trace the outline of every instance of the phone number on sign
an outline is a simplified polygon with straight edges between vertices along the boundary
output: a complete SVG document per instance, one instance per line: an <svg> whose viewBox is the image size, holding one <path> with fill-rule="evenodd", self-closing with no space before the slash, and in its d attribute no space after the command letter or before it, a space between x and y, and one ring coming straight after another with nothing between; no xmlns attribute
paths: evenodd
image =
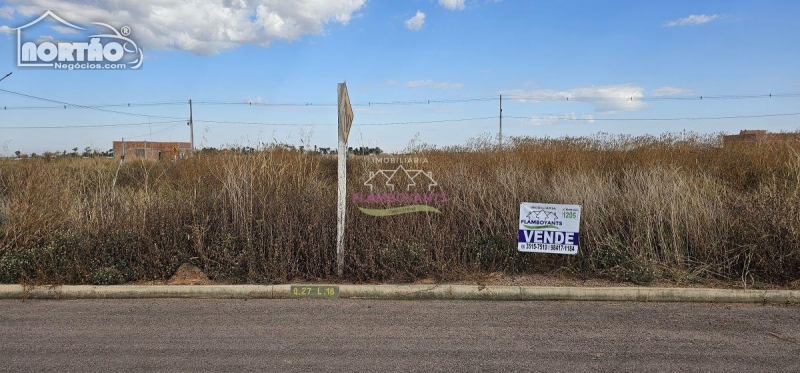
<svg viewBox="0 0 800 373"><path fill-rule="evenodd" d="M565 252L577 252L577 246L573 245L568 245L546 244L527 243L521 246L521 250L540 251Z"/></svg>

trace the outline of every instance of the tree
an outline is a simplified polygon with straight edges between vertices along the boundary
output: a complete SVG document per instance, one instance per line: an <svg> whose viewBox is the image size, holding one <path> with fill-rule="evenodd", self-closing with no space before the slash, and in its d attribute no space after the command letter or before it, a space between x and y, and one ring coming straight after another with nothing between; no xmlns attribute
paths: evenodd
<svg viewBox="0 0 800 373"><path fill-rule="evenodd" d="M15 152L16 157L18 157L18 159L21 155L21 151L18 150L16 151Z"/></svg>

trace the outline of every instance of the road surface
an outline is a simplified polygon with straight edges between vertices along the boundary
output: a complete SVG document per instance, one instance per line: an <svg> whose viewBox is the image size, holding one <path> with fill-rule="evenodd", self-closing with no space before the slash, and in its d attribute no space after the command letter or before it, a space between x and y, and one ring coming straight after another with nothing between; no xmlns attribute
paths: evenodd
<svg viewBox="0 0 800 373"><path fill-rule="evenodd" d="M313 300L161 300L0 301L0 370L9 371L281 371L355 371L359 372L428 371L466 372L471 371L730 371L800 372L800 307L788 306L626 303Z"/></svg>

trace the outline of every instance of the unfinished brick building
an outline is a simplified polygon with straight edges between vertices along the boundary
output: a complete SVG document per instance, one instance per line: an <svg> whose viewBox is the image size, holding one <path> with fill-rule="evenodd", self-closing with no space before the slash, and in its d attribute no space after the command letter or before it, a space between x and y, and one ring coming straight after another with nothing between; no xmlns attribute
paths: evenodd
<svg viewBox="0 0 800 373"><path fill-rule="evenodd" d="M800 133L769 133L765 130L743 130L737 135L728 135L723 137L723 146L731 146L735 144L760 143L773 142L783 142L800 144Z"/></svg>
<svg viewBox="0 0 800 373"><path fill-rule="evenodd" d="M127 160L152 160L156 161L161 160L165 161L178 159L190 155L191 151L191 144L188 142L163 142L141 141L113 141L113 147L114 157L117 161L123 159Z"/></svg>

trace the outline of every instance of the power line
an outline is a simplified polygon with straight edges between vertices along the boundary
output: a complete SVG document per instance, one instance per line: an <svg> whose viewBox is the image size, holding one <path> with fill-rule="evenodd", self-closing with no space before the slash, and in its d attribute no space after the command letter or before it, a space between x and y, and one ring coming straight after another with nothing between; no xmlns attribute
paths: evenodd
<svg viewBox="0 0 800 373"><path fill-rule="evenodd" d="M180 123L184 123L184 120L178 121L165 121L155 122L133 123L108 124L98 125L77 125L55 126L14 126L10 127L0 126L0 130L12 129L16 130L29 129L66 129L89 128L121 127L131 126L154 125L160 126L161 125L170 124L178 122Z"/></svg>
<svg viewBox="0 0 800 373"><path fill-rule="evenodd" d="M716 120L741 119L775 117L798 116L800 113L780 113L776 114L767 114L745 115L728 116L706 117L685 117L663 118L601 118L557 117L537 117L507 116L505 115L502 117L507 118L533 120L548 120L579 121L670 121L693 120Z"/></svg>
<svg viewBox="0 0 800 373"><path fill-rule="evenodd" d="M5 110L50 110L48 109L60 110L78 108L82 109L87 108L97 108L120 107L139 107L162 106L168 106L185 105L185 102L154 102L152 103L136 103L114 104L88 105L84 105L84 107L75 107L67 105L53 106L2 106L0 109Z"/></svg>
<svg viewBox="0 0 800 373"><path fill-rule="evenodd" d="M796 98L800 97L800 93L758 94L741 94L719 95L678 96L647 97L643 96L636 97L632 96L626 97L579 96L572 96L566 93L555 93L546 95L506 95L510 100L525 101L550 102L634 102L657 101L692 101L715 100L732 100L755 99L784 98Z"/></svg>
<svg viewBox="0 0 800 373"><path fill-rule="evenodd" d="M422 121L396 122L384 123L373 123L359 124L357 125L370 126L380 126L401 125L424 124L446 123L455 122L476 121L481 120L496 119L498 116L489 116L487 117L475 117L471 118L449 119L440 120Z"/></svg>
<svg viewBox="0 0 800 373"><path fill-rule="evenodd" d="M233 121L211 120L199 120L195 119L194 122L199 123L223 124L242 125L252 125L275 126L335 126L337 123L276 123L254 122Z"/></svg>
<svg viewBox="0 0 800 373"><path fill-rule="evenodd" d="M151 136L151 135L160 133L168 131L181 126L184 124L182 123L179 124L170 126L170 127L153 132L141 135L133 136L125 136L125 139L134 139Z"/></svg>
<svg viewBox="0 0 800 373"><path fill-rule="evenodd" d="M693 120L715 120L738 119L794 116L800 116L800 113L780 113L776 114L764 114L748 115L705 117L684 117L662 118L599 118L543 117L508 116L504 114L502 118L533 120L553 120L576 121L670 121ZM485 117L476 117L421 121L392 122L384 123L354 123L359 126L380 126L403 125L450 123L495 119L499 116L489 116ZM252 125L275 126L334 126L336 123L276 123L254 122L228 121L206 120L195 120L199 122L218 124L235 124Z"/></svg>
<svg viewBox="0 0 800 373"><path fill-rule="evenodd" d="M690 96L632 97L572 96L567 93L554 93L546 95L513 95L503 94L508 99L519 101L554 102L634 102L657 101L684 101L727 100L763 99L776 98L800 98L800 93L702 95ZM0 89L0 92L38 100L60 104L59 106L3 106L2 110L31 110L64 109L71 107L103 111L111 113L128 115L156 117L167 119L180 119L173 117L158 116L109 110L104 108L125 107L149 107L186 105L185 101L134 102L128 103L98 104L76 104ZM446 99L432 99L396 101L378 101L356 102L351 105L361 107L378 106L403 106L464 103L492 101L500 100L498 96L485 96L483 97L473 97ZM331 102L273 102L234 101L194 100L194 105L213 106L245 106L268 107L334 107L338 104Z"/></svg>
<svg viewBox="0 0 800 373"><path fill-rule="evenodd" d="M481 101L493 101L499 98L492 96L490 97L472 97L466 98L444 99L409 100L403 101L377 101L355 102L350 105L354 106L373 106L396 105L423 105L436 104L457 103ZM323 107L332 106L337 106L337 103L331 102L264 102L242 101L217 101L201 100L194 103L200 105L232 105L255 106L262 106L267 107L274 106L278 107L283 106L292 106L296 107L319 106Z"/></svg>
<svg viewBox="0 0 800 373"><path fill-rule="evenodd" d="M2 110L26 110L49 109L66 109L72 106L87 109L92 109L114 107L135 107L158 106L167 106L186 105L185 101L174 101L108 104L92 104L83 105L64 103L59 101L8 91L4 92L61 104L60 106L3 106ZM196 105L213 106L248 106L271 107L325 107L336 106L336 103L328 102L273 102L233 101L223 101L201 100L192 102ZM369 102L353 103L352 106L365 106L402 105L421 105L486 101L498 100L496 97L476 97L474 98L444 99L434 99L401 101Z"/></svg>
<svg viewBox="0 0 800 373"><path fill-rule="evenodd" d="M775 114L765 114L707 117L684 117L662 118L609 118L581 117L532 117L503 115L503 118L526 120L576 121L671 121L694 120L716 120L739 119L796 116L800 116L800 113L777 113ZM152 125L163 125L177 123L183 124L184 120L144 123L131 123L96 125L41 126L26 126L0 127L0 130L7 129L61 129L94 128ZM376 123L355 123L359 126L381 126L453 123L497 119L497 116L489 116L485 117L477 117L434 120ZM335 126L335 123L278 123L256 122L209 120L195 120L195 122L215 124L272 126ZM175 125L169 128L174 128L179 125Z"/></svg>
<svg viewBox="0 0 800 373"><path fill-rule="evenodd" d="M207 106L246 106L269 107L307 107L314 106L321 107L338 106L334 103L294 102L276 103L255 102L249 101L193 101L193 104Z"/></svg>
<svg viewBox="0 0 800 373"><path fill-rule="evenodd" d="M800 93L786 93L774 94L770 93L768 94L746 94L730 95L686 96L675 96L653 97L645 98L645 101L672 100L730 100L753 99L783 98L793 98L800 97Z"/></svg>
<svg viewBox="0 0 800 373"><path fill-rule="evenodd" d="M490 116L488 117L482 117L462 118L438 120L418 121L397 122L381 123L355 123L359 126L382 126L401 125L424 124L447 123L495 119L497 116ZM336 123L276 123L254 122L229 121L209 120L194 120L197 122L217 124L232 124L251 125L274 126L336 126Z"/></svg>
<svg viewBox="0 0 800 373"><path fill-rule="evenodd" d="M168 101L93 105L82 105L1 89L4 93L37 100L60 104L60 107L19 107L15 109L27 109L62 108L73 107L110 113L150 118L172 119L172 121L155 122L157 124L167 124L184 122L185 118L134 113L105 109L109 107L120 107L184 105L181 101ZM505 96L519 100L554 101L612 101L657 100L685 100L750 99L794 97L800 97L800 93L784 93L780 94L746 94L688 97L671 97L633 98L584 97L530 96L519 95ZM512 119L582 121L669 121L692 120L716 120L796 116L800 113L783 113L779 114L766 114L708 117L644 118L576 118L565 117L561 118L543 117L503 116ZM404 105L422 105L487 101L499 100L499 96L449 99L400 101L370 102L355 104L354 106ZM493 119L497 116L482 117L379 123L358 123L362 126L381 126L450 123ZM321 103L263 103L223 101L194 101L194 104L205 105L287 106L334 106L337 104ZM276 126L320 126L335 125L332 123L273 123L215 120L195 120L201 123ZM59 126L28 126L0 127L0 129L44 129L93 128L135 126L151 123L125 123L121 124L89 125ZM2 109L9 110L5 105Z"/></svg>
<svg viewBox="0 0 800 373"><path fill-rule="evenodd" d="M484 101L497 101L499 97L495 96L489 97L476 97L470 98L448 99L419 100L403 101L370 102L353 104L353 106L374 106L397 105L420 105L439 104L460 103Z"/></svg>
<svg viewBox="0 0 800 373"><path fill-rule="evenodd" d="M8 93L9 94L27 98L49 102L53 103L57 103L66 106L71 106L81 108L116 114L120 114L141 117L154 118L171 119L175 119L186 120L183 118L173 117L153 115L142 114L118 111L116 110L111 110L98 107L75 104L57 100L11 91L3 89L0 89L0 92Z"/></svg>

